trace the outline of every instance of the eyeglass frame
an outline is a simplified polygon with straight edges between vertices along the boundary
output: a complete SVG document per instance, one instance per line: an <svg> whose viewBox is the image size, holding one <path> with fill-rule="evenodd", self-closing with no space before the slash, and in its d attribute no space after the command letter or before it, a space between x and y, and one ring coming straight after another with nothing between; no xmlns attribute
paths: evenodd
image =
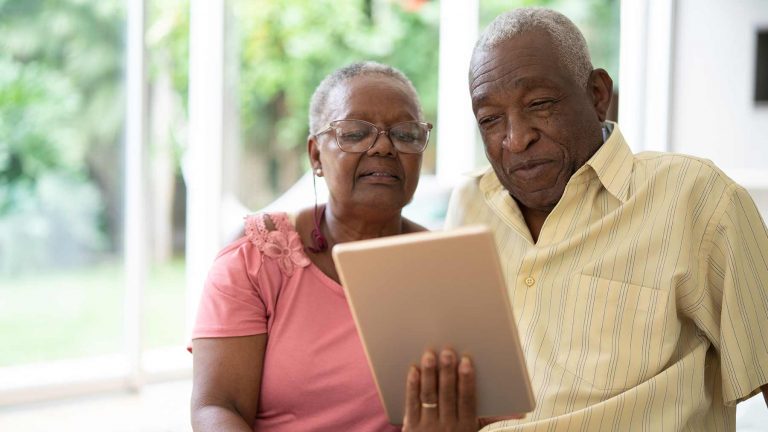
<svg viewBox="0 0 768 432"><path fill-rule="evenodd" d="M426 149L429 142L430 133L433 128L431 123L419 121L405 121L396 123L388 128L382 129L370 122L364 120L354 119L338 119L330 122L326 128L314 134L315 138L333 129L335 133L334 123L345 121L355 121L367 124L372 127L376 131L376 135L368 148L361 151L349 151L344 149L339 142L338 137L334 132L334 140L340 150L346 153L358 154L367 152L374 147L380 136L383 134L387 136L395 149L399 152L407 154L422 154ZM403 123L415 123L426 127L426 138L424 146L419 152L406 152L398 149L391 137L388 135L391 129Z"/></svg>

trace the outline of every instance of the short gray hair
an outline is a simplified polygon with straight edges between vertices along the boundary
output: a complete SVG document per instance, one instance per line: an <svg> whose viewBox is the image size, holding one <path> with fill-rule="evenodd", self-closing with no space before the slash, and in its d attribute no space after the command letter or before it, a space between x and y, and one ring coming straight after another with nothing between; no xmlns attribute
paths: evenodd
<svg viewBox="0 0 768 432"><path fill-rule="evenodd" d="M542 30L549 34L561 60L577 82L586 85L590 74L593 69L587 45L582 33L571 20L559 12L545 8L517 8L500 15L493 20L481 35L474 48L472 56L473 58L480 52L497 46L523 33L536 30Z"/></svg>
<svg viewBox="0 0 768 432"><path fill-rule="evenodd" d="M390 78L405 84L406 90L417 106L419 119L423 116L420 102L415 88L410 80L399 70L391 66L372 61L365 61L350 64L336 70L324 78L315 90L311 98L309 109L309 128L310 134L315 134L327 125L331 120L327 118L328 106L328 99L332 91L340 85L356 77L377 75Z"/></svg>

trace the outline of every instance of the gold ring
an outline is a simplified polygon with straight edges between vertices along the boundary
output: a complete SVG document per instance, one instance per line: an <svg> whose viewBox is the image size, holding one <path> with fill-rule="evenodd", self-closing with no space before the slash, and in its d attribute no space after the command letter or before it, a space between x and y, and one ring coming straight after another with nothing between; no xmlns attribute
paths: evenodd
<svg viewBox="0 0 768 432"><path fill-rule="evenodd" d="M421 404L422 408L431 409L437 408L438 404L436 403L426 403L422 402Z"/></svg>

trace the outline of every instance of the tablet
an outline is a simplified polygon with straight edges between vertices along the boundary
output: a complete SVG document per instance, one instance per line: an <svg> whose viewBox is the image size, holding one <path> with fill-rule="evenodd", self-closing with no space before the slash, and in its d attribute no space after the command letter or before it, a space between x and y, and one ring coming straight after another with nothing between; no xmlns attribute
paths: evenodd
<svg viewBox="0 0 768 432"><path fill-rule="evenodd" d="M391 424L403 424L406 376L410 366L418 363L424 350L429 347L437 352L444 346L451 346L458 353L470 354L476 369L478 409L478 417L500 416L533 411L535 404L512 310L492 233L487 227L475 226L440 232L424 232L339 244L333 248L332 254L385 409Z"/></svg>

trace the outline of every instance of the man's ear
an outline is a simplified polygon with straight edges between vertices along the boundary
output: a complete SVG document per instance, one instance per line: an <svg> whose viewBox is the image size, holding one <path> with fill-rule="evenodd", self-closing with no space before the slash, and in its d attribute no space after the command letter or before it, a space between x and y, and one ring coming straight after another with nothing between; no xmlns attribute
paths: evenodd
<svg viewBox="0 0 768 432"><path fill-rule="evenodd" d="M313 135L309 135L307 139L307 147L308 155L310 163L310 167L313 172L318 168L321 168L319 144L316 137Z"/></svg>
<svg viewBox="0 0 768 432"><path fill-rule="evenodd" d="M588 82L588 92L592 99L592 103L600 122L602 122L606 120L608 110L612 99L613 89L613 83L611 78L607 72L603 69L594 69L591 73Z"/></svg>

